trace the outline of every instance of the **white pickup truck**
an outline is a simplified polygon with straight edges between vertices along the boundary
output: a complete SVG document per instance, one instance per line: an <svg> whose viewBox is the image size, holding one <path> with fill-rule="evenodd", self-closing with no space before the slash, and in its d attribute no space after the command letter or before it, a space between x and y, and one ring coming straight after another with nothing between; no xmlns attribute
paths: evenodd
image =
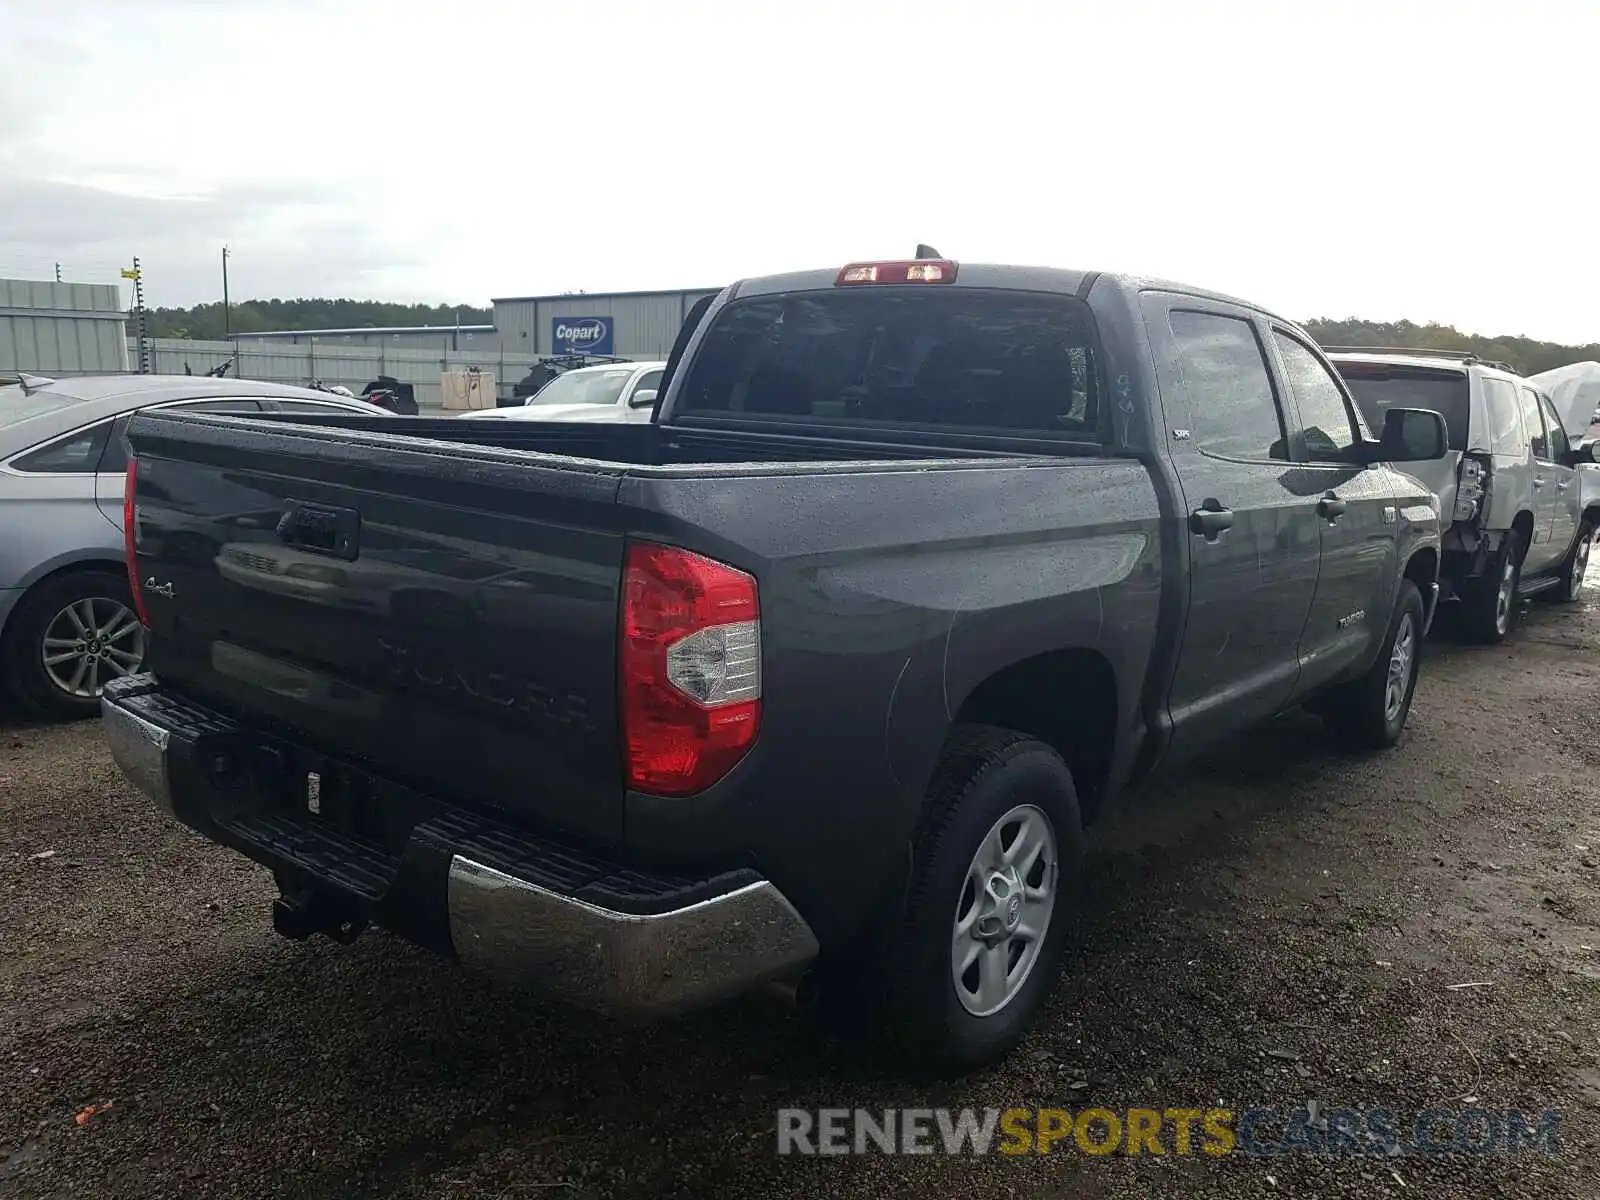
<svg viewBox="0 0 1600 1200"><path fill-rule="evenodd" d="M666 363L662 361L614 363L573 369L559 375L527 400L523 405L482 410L465 415L475 418L570 422L649 423Z"/></svg>

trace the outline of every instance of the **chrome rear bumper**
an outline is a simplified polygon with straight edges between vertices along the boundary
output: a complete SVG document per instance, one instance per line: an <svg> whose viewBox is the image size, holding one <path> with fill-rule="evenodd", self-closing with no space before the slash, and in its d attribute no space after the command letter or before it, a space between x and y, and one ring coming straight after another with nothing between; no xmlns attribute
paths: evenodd
<svg viewBox="0 0 1600 1200"><path fill-rule="evenodd" d="M103 727L114 761L128 779L167 812L172 812L173 806L166 764L169 731L123 707L104 695L101 706Z"/></svg>
<svg viewBox="0 0 1600 1200"><path fill-rule="evenodd" d="M509 861L496 863L493 848L512 838L526 850L532 844L523 830L468 829L459 810L417 824L404 854L384 860L371 844L348 839L351 861L359 861L361 880L388 879L385 890L351 888L352 872L338 870L343 834L297 812L275 810L275 837L266 840L251 831L260 823L240 818L239 799L217 806L203 769L173 770L178 756L195 756L198 738L219 734L236 742L241 732L233 723L186 700L165 697L148 675L116 682L102 698L103 725L113 758L126 776L165 810L207 837L327 893L333 902L411 938L407 913L437 911L442 887L449 938L458 961L513 982L533 984L581 1006L624 1015L650 1015L681 1011L799 973L818 954L818 943L808 923L773 884L745 870L692 886L684 904L662 903L641 912L623 911L557 890L538 878L521 876ZM638 876L617 864L598 864L598 869ZM438 849L449 850L447 871L427 864L442 861Z"/></svg>
<svg viewBox="0 0 1600 1200"><path fill-rule="evenodd" d="M763 879L688 906L653 914L625 914L559 894L458 855L451 862L448 883L448 913L452 940L460 961L515 979L538 979L575 1002L612 1011L649 1013L683 1010L796 972L816 956L819 945L806 922L774 885Z"/></svg>

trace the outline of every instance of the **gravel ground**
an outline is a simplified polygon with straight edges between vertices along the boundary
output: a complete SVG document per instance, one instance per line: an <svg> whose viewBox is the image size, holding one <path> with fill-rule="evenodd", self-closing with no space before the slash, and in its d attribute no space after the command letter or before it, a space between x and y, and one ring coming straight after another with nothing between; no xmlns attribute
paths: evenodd
<svg viewBox="0 0 1600 1200"><path fill-rule="evenodd" d="M282 942L267 927L268 875L160 817L117 776L94 724L0 730L0 1196L848 1196L1080 1197L1431 1196L1592 1197L1600 1194L1600 950L1600 820L1593 777L1600 760L1600 616L1594 595L1581 609L1533 607L1513 643L1493 650L1434 644L1403 745L1386 756L1350 759L1330 752L1314 719L1295 713L1222 749L1196 768L1138 789L1094 853L1084 941L1036 1033L1004 1065L957 1083L908 1084L813 1039L778 998L761 995L674 1024L621 1029L486 985L381 934L350 947ZM1470 1094L1484 1107L1563 1110L1561 1154L1435 1158L1087 1157L1066 1145L1047 1157L776 1157L774 1110L781 1106L1234 1107L1461 1108ZM74 1118L89 1104L110 1105L80 1126Z"/></svg>

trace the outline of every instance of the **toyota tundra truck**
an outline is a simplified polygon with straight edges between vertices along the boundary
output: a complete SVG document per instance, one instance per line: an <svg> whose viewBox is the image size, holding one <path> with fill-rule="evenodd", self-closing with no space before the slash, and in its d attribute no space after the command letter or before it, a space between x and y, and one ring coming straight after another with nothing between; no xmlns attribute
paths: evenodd
<svg viewBox="0 0 1600 1200"><path fill-rule="evenodd" d="M273 871L277 932L349 940L375 925L481 970L623 1015L674 1012L769 982L793 982L806 1011L959 1070L1013 1046L1053 984L1076 912L1084 840L1134 778L1294 704L1312 705L1343 743L1390 747L1404 728L1437 592L1441 518L1434 496L1394 464L1441 458L1448 443L1439 413L1392 407L1374 438L1327 359L1302 329L1251 304L1191 288L1093 272L978 265L924 257L744 280L699 303L678 334L649 424L621 425L140 414L131 422L124 519L132 603L149 630L148 671L106 689L102 719L123 772L181 822Z"/></svg>

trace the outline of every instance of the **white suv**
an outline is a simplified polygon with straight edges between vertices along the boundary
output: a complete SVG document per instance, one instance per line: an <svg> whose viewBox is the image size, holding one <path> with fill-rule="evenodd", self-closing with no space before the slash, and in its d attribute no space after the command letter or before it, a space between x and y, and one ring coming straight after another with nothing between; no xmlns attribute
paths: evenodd
<svg viewBox="0 0 1600 1200"><path fill-rule="evenodd" d="M1600 515L1600 501L1586 499L1580 472L1594 471L1592 450L1571 440L1548 397L1504 364L1488 362L1471 355L1439 351L1335 348L1330 354L1371 427L1382 428L1385 409L1426 408L1445 416L1450 451L1444 459L1409 465L1409 471L1438 494L1444 514L1454 521L1444 536L1440 581L1443 595L1462 602L1467 631L1480 641L1500 642L1515 622L1518 595L1540 595L1565 602L1577 599Z"/></svg>

